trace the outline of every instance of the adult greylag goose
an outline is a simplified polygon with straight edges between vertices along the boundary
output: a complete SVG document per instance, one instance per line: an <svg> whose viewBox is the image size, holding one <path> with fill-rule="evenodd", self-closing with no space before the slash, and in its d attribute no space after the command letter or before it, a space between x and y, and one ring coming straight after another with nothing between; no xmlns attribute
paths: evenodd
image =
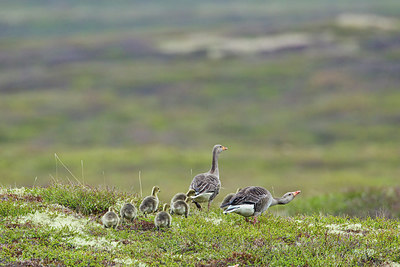
<svg viewBox="0 0 400 267"><path fill-rule="evenodd" d="M105 213L101 219L102 223L105 228L108 228L113 227L114 229L118 226L119 222L119 220L118 215L117 215L112 207L109 207L108 212Z"/></svg>
<svg viewBox="0 0 400 267"><path fill-rule="evenodd" d="M221 203L220 208L221 208L225 210L226 209L226 205L225 204L229 203L233 196L235 196L235 194L237 194L241 189L242 188L237 188L236 193L231 193L227 194ZM225 208L222 208L223 207Z"/></svg>
<svg viewBox="0 0 400 267"><path fill-rule="evenodd" d="M126 219L132 221L137 217L137 210L135 206L132 201L129 203L125 203L122 207L120 211L121 220L123 221Z"/></svg>
<svg viewBox="0 0 400 267"><path fill-rule="evenodd" d="M218 161L218 157L221 152L227 150L228 148L224 146L218 144L213 147L212 154L212 163L211 168L208 172L199 174L194 177L188 189L193 189L195 192L195 196L192 197L193 202L197 207L198 209L202 209L199 203L208 202L208 210L209 210L212 200L218 195L221 185L219 177Z"/></svg>
<svg viewBox="0 0 400 267"><path fill-rule="evenodd" d="M152 188L152 192L150 196L146 196L143 200L139 207L139 210L146 216L147 213L152 213L156 211L158 207L159 203L159 200L157 195L160 191L160 189L157 185Z"/></svg>
<svg viewBox="0 0 400 267"><path fill-rule="evenodd" d="M191 200L191 195L192 197L195 193L195 191L191 189L188 192L185 200L178 200L172 203L171 206L171 214L184 215L187 219L190 209L189 203Z"/></svg>
<svg viewBox="0 0 400 267"><path fill-rule="evenodd" d="M169 227L171 226L172 218L170 214L167 211L169 207L169 205L164 203L163 210L157 213L154 219L154 223L158 231L160 228L161 227Z"/></svg>
<svg viewBox="0 0 400 267"><path fill-rule="evenodd" d="M239 191L230 201L230 202L220 207L222 208L227 207L223 214L234 212L241 215L245 217L247 222L247 217L254 216L254 225L257 221L257 217L267 210L270 206L279 205L283 205L288 203L294 199L301 191L297 191L285 193L282 197L278 198L274 198L269 191L262 187L254 186L249 186Z"/></svg>

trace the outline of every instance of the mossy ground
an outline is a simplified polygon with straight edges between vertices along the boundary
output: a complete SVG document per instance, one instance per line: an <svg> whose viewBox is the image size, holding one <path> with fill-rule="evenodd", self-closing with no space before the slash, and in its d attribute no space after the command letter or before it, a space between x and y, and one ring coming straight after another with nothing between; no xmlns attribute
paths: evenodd
<svg viewBox="0 0 400 267"><path fill-rule="evenodd" d="M259 223L255 225L245 222L243 218L235 214L225 215L215 207L209 212L198 212L193 205L191 215L187 218L174 216L171 229L155 230L153 222L154 216L140 217L132 223L121 224L117 229L104 229L99 220L110 202L117 208L127 199L135 198L137 195L122 194L114 190L72 186L63 186L59 184L44 188L38 187L23 189L0 188L1 233L0 238L0 265L10 265L17 264L34 266L45 265L74 265L78 266L99 265L168 265L226 266L230 265L285 266L341 266L393 264L400 261L400 241L399 220L367 217L363 219L343 216L337 217L326 215L296 215L288 217L274 214L274 208L259 218ZM84 200L87 207L93 207L85 211L73 205L82 190L89 196ZM59 204L65 198L71 199L68 203Z"/></svg>

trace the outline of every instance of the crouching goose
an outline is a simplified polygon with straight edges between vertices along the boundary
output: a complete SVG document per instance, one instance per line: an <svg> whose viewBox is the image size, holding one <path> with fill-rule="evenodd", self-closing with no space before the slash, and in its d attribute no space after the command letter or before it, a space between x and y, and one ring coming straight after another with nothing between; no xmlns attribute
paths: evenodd
<svg viewBox="0 0 400 267"><path fill-rule="evenodd" d="M120 211L121 220L123 221L126 219L132 221L137 217L137 210L132 201L129 203L125 203L122 207Z"/></svg>
<svg viewBox="0 0 400 267"><path fill-rule="evenodd" d="M269 191L262 187L254 186L249 186L239 191L229 202L222 206L222 208L227 207L223 214L225 214L234 212L245 217L247 222L247 217L255 216L254 217L253 225L257 222L257 217L267 210L271 206L280 204L283 205L288 203L294 199L301 191L289 192L285 194L280 198L274 198Z"/></svg>
<svg viewBox="0 0 400 267"><path fill-rule="evenodd" d="M235 196L235 194L237 194L241 189L242 188L238 188L236 192L237 193L231 193L227 194L221 203L220 208L222 208L224 210L226 209L226 205L225 204L229 203L233 196Z"/></svg>
<svg viewBox="0 0 400 267"><path fill-rule="evenodd" d="M118 215L117 215L112 207L109 207L108 212L105 213L101 219L102 223L105 228L108 228L113 227L114 229L118 226L119 222L119 220Z"/></svg>
<svg viewBox="0 0 400 267"><path fill-rule="evenodd" d="M146 218L146 213L152 213L156 211L158 207L159 201L157 194L161 191L160 190L158 186L154 186L152 189L152 192L150 196L146 196L143 200L139 207L139 210L143 213Z"/></svg>
<svg viewBox="0 0 400 267"><path fill-rule="evenodd" d="M169 205L164 203L163 210L157 213L154 219L154 223L158 231L160 228L161 227L170 227L171 225L172 218L170 214L167 211L169 207Z"/></svg>
<svg viewBox="0 0 400 267"><path fill-rule="evenodd" d="M178 200L172 203L171 206L171 214L184 215L187 219L190 209L189 203L191 199L191 198L195 193L195 191L190 189L186 195L186 199L184 200Z"/></svg>
<svg viewBox="0 0 400 267"><path fill-rule="evenodd" d="M198 209L202 210L200 203L204 202L208 202L208 211L212 201L218 195L221 185L219 177L218 161L218 157L221 152L228 149L227 147L220 145L214 145L212 152L213 156L212 157L212 163L211 168L208 172L199 174L194 177L188 189L193 189L195 192L195 196L192 197L193 202L194 202Z"/></svg>

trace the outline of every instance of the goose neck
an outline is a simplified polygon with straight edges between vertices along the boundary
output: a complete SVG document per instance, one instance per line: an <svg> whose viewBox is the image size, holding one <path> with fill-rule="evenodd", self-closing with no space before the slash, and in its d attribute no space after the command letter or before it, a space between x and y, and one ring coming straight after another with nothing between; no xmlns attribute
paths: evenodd
<svg viewBox="0 0 400 267"><path fill-rule="evenodd" d="M270 206L279 205L283 205L288 203L282 198L275 198L275 196L272 200L272 201Z"/></svg>
<svg viewBox="0 0 400 267"><path fill-rule="evenodd" d="M214 149L213 152L212 163L211 168L209 172L210 173L216 175L218 177L219 177L218 162L218 155L220 154L218 154L216 149Z"/></svg>

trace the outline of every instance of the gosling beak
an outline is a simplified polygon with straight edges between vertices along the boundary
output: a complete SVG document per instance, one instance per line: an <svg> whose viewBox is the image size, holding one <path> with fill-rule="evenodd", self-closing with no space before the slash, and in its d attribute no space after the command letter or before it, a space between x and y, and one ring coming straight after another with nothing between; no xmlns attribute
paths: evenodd
<svg viewBox="0 0 400 267"><path fill-rule="evenodd" d="M229 149L227 147L223 146L222 145L222 149L223 151Z"/></svg>
<svg viewBox="0 0 400 267"><path fill-rule="evenodd" d="M299 194L300 193L302 192L299 190L294 192L293 193L294 197L295 196Z"/></svg>

